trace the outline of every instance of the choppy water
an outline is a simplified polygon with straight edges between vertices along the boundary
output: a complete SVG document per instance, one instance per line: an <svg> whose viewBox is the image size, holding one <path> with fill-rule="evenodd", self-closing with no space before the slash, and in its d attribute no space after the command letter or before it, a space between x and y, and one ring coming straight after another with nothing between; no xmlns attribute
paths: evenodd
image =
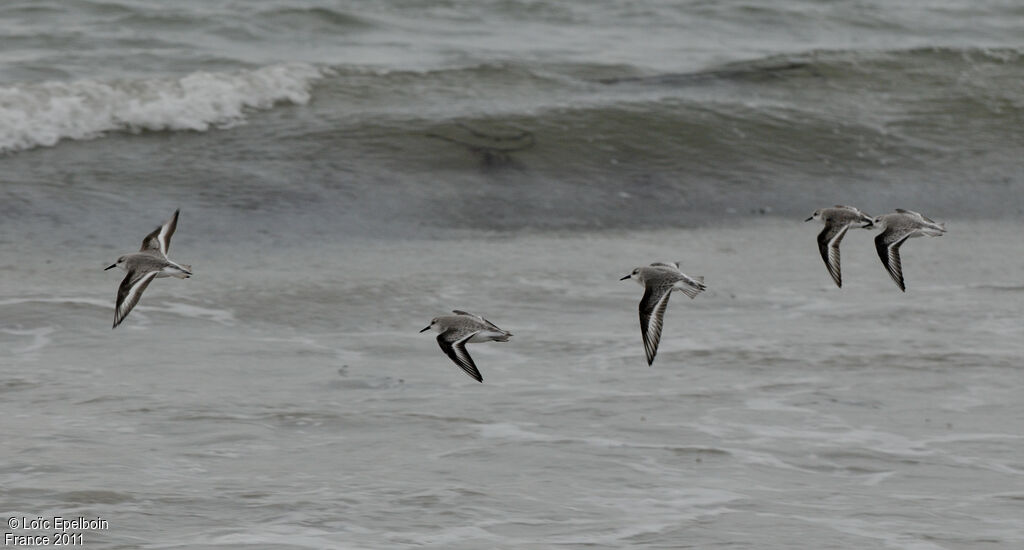
<svg viewBox="0 0 1024 550"><path fill-rule="evenodd" d="M6 441L0 448L0 517L103 516L110 529L84 533L86 547L139 548L624 548L1016 548L1024 544L1024 374L1021 122L1024 117L1023 9L1015 2L944 1L922 6L787 1L770 7L741 2L267 2L8 2L0 9L0 407ZM848 202L874 214L905 206L947 222L947 236L910 241L902 250L908 293L899 293L879 263L867 232L852 232L843 243L844 290L834 288L815 249L816 226L800 223L813 209ZM171 256L196 268L194 279L157 281L121 328L109 330L118 276L101 270L178 207L183 211ZM646 368L635 313L642 289L617 278L653 260L681 260L686 272L707 277L709 293L672 299L658 361ZM477 385L452 365L420 327L453 307L479 312L516 335L509 343L470 346L487 383Z"/></svg>

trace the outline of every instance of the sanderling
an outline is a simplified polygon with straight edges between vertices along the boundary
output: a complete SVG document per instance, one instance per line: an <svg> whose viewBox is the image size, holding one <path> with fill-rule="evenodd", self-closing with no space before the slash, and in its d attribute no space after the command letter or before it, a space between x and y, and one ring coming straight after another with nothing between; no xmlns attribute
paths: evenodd
<svg viewBox="0 0 1024 550"><path fill-rule="evenodd" d="M885 214L874 218L873 223L885 229L875 239L876 250L884 266L901 291L905 291L899 248L908 238L924 236L941 236L945 231L945 223L937 223L919 213L902 209L896 209L895 213Z"/></svg>
<svg viewBox="0 0 1024 550"><path fill-rule="evenodd" d="M170 220L146 236L138 253L127 254L118 258L116 262L105 269L106 270L116 267L126 270L127 274L119 286L115 310L115 316L112 328L116 328L139 301L143 292L154 278L168 277L187 278L191 276L191 266L178 264L170 260L167 256L170 240L176 228L180 210L176 210Z"/></svg>
<svg viewBox="0 0 1024 550"><path fill-rule="evenodd" d="M451 359L458 366L469 375L479 382L484 381L473 360L465 348L466 343L492 341L505 342L514 334L503 330L480 316L459 310L453 310L454 315L441 316L432 319L430 325L422 329L420 333L433 329L439 333L437 340L441 348Z"/></svg>
<svg viewBox="0 0 1024 550"><path fill-rule="evenodd" d="M873 219L856 208L837 204L835 207L816 210L805 222L813 220L823 221L825 225L823 230L818 234L817 239L820 253L830 274L838 287L842 288L842 280L840 268L840 257L839 244L850 227L872 229Z"/></svg>
<svg viewBox="0 0 1024 550"><path fill-rule="evenodd" d="M639 313L642 335L648 364L652 366L659 344L663 322L663 318L672 290L680 290L692 299L706 289L702 277L690 277L679 271L679 262L669 263L657 262L645 267L638 267L620 280L633 279L646 288L639 306Z"/></svg>

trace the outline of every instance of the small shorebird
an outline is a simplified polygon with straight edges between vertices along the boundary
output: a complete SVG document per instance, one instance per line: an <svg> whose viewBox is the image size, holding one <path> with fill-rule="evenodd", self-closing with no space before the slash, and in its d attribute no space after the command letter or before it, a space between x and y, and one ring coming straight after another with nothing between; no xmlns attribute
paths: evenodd
<svg viewBox="0 0 1024 550"><path fill-rule="evenodd" d="M170 260L167 256L170 240L176 228L180 210L176 210L171 219L145 237L139 252L124 255L118 258L116 262L104 269L108 270L117 266L127 272L118 289L113 328L118 326L138 302L147 286L156 278L167 277L188 278L192 275L191 266L179 264Z"/></svg>
<svg viewBox="0 0 1024 550"><path fill-rule="evenodd" d="M428 326L422 329L420 333L433 329L439 333L437 340L441 348L451 359L458 366L477 381L482 383L483 379L473 360L464 347L468 343L492 341L507 342L512 333L503 330L480 316L459 310L453 310L454 315L435 317Z"/></svg>
<svg viewBox="0 0 1024 550"><path fill-rule="evenodd" d="M905 292L905 288L899 251L900 246L909 238L924 236L940 236L946 232L945 223L937 223L919 213L902 209L896 209L894 213L885 214L874 218L873 223L885 229L875 239L876 250L884 266L898 287Z"/></svg>
<svg viewBox="0 0 1024 550"><path fill-rule="evenodd" d="M816 210L805 222L816 220L823 221L825 225L823 230L818 234L817 239L820 253L830 274L838 287L842 288L842 280L840 268L840 256L839 245L849 228L860 228L871 229L873 225L873 219L856 208L837 204L835 207Z"/></svg>
<svg viewBox="0 0 1024 550"><path fill-rule="evenodd" d="M661 335L664 315L672 290L680 290L692 299L706 289L702 277L690 277L679 271L679 262L669 263L656 262L648 266L635 268L629 275L624 276L620 280L634 279L646 289L639 305L639 313L642 336L648 364L652 365L657 351Z"/></svg>

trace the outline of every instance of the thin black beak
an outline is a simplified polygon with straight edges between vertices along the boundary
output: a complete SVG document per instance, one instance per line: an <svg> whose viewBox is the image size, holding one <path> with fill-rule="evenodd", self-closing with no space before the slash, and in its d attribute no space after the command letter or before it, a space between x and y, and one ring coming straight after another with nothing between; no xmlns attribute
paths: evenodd
<svg viewBox="0 0 1024 550"><path fill-rule="evenodd" d="M810 217L804 220L805 222L809 222L809 221L813 220L813 216Z"/></svg>
<svg viewBox="0 0 1024 550"><path fill-rule="evenodd" d="M428 325L428 326L419 331L421 333L426 331L430 329L431 327L431 325Z"/></svg>
<svg viewBox="0 0 1024 550"><path fill-rule="evenodd" d="M113 264L106 268L104 268L104 271L116 267L116 264Z"/></svg>
<svg viewBox="0 0 1024 550"><path fill-rule="evenodd" d="M631 275L627 275L621 278L620 277L620 281L622 280L626 280L631 278Z"/></svg>

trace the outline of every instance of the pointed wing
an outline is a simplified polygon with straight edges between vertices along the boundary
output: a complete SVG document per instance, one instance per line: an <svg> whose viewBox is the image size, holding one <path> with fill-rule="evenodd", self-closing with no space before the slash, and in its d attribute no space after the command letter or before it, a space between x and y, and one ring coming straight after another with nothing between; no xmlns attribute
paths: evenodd
<svg viewBox="0 0 1024 550"><path fill-rule="evenodd" d="M140 274L135 271L130 271L121 282L118 292L115 308L115 316L112 328L116 328L136 305L145 289L157 275L158 271L151 271Z"/></svg>
<svg viewBox="0 0 1024 550"><path fill-rule="evenodd" d="M657 352L662 330L664 313L671 295L672 286L646 287L646 288L639 306L639 313L642 336L648 364L652 365Z"/></svg>
<svg viewBox="0 0 1024 550"><path fill-rule="evenodd" d="M453 341L448 339L457 335L455 331L450 330L438 335L437 340L441 348L452 361L471 377L482 383L483 379L473 360L465 348L466 342L480 331L473 331L458 339Z"/></svg>
<svg viewBox="0 0 1024 550"><path fill-rule="evenodd" d="M900 208L894 210L899 213L907 214L915 216L927 222L935 224L936 222L927 217L920 213Z"/></svg>
<svg viewBox="0 0 1024 550"><path fill-rule="evenodd" d="M909 238L909 234L900 234L887 228L875 238L875 242L876 250L884 266L894 281L901 290L905 292L905 286L902 271L899 247Z"/></svg>
<svg viewBox="0 0 1024 550"><path fill-rule="evenodd" d="M917 212L905 209L899 208L895 208L895 212L903 214L906 214L919 217L924 218L924 216Z"/></svg>
<svg viewBox="0 0 1024 550"><path fill-rule="evenodd" d="M466 315L477 319L489 327L494 329L499 332L504 332L504 331L492 323L481 316L474 314L461 310L453 310L451 311L457 315Z"/></svg>
<svg viewBox="0 0 1024 550"><path fill-rule="evenodd" d="M849 224L845 224L841 226L836 225L826 224L824 228L819 234L817 238L820 253L830 274L838 287L842 288L842 282L840 264L840 254L839 245L849 228Z"/></svg>
<svg viewBox="0 0 1024 550"><path fill-rule="evenodd" d="M666 267L678 270L680 267L680 262L655 262L649 265L652 267Z"/></svg>
<svg viewBox="0 0 1024 550"><path fill-rule="evenodd" d="M868 222L873 222L873 219L867 214L856 207L837 205L836 208L841 208L846 210L850 212L855 215L856 219L853 221Z"/></svg>
<svg viewBox="0 0 1024 550"><path fill-rule="evenodd" d="M145 237L139 252L155 252L167 257L171 237L175 231L180 211L180 208L174 212L172 218Z"/></svg>

